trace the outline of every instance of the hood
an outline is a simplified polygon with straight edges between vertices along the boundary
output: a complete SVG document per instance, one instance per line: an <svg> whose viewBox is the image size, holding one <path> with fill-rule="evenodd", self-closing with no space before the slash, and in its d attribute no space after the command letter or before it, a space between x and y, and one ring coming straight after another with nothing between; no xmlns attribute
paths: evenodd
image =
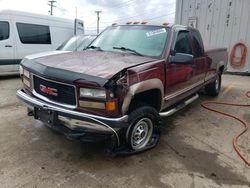
<svg viewBox="0 0 250 188"><path fill-rule="evenodd" d="M71 51L61 51L57 50L59 51L49 51L38 53L33 54L25 56L25 59L30 60L46 56L54 55L59 54L70 52Z"/></svg>
<svg viewBox="0 0 250 188"><path fill-rule="evenodd" d="M45 65L47 67L51 67L87 75L96 76L102 78L108 79L117 73L126 68L140 64L149 62L157 60L149 57L138 56L130 53L108 52L99 51L93 50L86 50L86 51L67 53L53 55L41 57L34 59L34 63Z"/></svg>

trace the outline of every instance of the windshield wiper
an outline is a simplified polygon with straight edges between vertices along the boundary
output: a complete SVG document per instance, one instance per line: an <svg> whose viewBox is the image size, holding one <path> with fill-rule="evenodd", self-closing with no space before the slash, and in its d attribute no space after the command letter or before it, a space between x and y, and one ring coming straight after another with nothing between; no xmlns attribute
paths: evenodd
<svg viewBox="0 0 250 188"><path fill-rule="evenodd" d="M113 47L113 49L119 49L119 50L132 52L137 55L141 56L145 56L144 55L136 51L136 50L124 47Z"/></svg>
<svg viewBox="0 0 250 188"><path fill-rule="evenodd" d="M102 47L92 45L90 46L89 46L85 49L95 49L99 51L104 51L100 48Z"/></svg>

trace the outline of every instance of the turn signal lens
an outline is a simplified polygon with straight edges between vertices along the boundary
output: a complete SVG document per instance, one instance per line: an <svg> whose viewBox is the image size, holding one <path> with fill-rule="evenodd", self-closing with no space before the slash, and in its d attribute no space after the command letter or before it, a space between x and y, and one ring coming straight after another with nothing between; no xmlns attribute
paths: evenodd
<svg viewBox="0 0 250 188"><path fill-rule="evenodd" d="M112 111L116 110L116 102L114 101L110 101L106 102L106 110L108 111Z"/></svg>
<svg viewBox="0 0 250 188"><path fill-rule="evenodd" d="M30 88L31 85L29 80L27 78L23 78L23 82L26 86Z"/></svg>
<svg viewBox="0 0 250 188"><path fill-rule="evenodd" d="M85 101L80 101L82 100L79 101L80 107L87 108L104 109L103 110L105 109L105 103L99 102Z"/></svg>

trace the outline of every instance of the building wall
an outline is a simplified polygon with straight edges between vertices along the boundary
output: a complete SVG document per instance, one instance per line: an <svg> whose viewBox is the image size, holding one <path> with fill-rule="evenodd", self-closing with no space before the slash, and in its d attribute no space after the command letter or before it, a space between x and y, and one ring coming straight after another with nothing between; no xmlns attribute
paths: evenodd
<svg viewBox="0 0 250 188"><path fill-rule="evenodd" d="M230 56L233 46L237 43L241 42L246 46L248 51L245 64L241 65L236 59L232 59L234 63L233 65L229 59L228 66L228 72L250 72L250 0L177 0L176 5L176 10L175 21L177 24L190 25L195 27L200 30L202 36L206 47L224 47L228 48L229 56ZM241 57L242 51L240 48L236 48L235 56Z"/></svg>

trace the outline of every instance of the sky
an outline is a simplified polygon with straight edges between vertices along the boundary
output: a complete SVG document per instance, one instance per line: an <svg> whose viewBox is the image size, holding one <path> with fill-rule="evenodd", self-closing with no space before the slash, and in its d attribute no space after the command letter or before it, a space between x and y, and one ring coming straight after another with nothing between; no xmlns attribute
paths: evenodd
<svg viewBox="0 0 250 188"><path fill-rule="evenodd" d="M85 25L85 29L86 33L96 33L96 24L97 16L95 12L96 10L101 11L100 16L100 30L104 29L104 28L113 23L125 23L128 21L135 21L162 22L168 22L173 23L175 14L175 0L109 0L59 0L55 3L56 7L54 9L54 16L67 18L74 19L77 14L77 18L83 20ZM49 15L49 9L48 0L0 0L0 9L10 9Z"/></svg>

